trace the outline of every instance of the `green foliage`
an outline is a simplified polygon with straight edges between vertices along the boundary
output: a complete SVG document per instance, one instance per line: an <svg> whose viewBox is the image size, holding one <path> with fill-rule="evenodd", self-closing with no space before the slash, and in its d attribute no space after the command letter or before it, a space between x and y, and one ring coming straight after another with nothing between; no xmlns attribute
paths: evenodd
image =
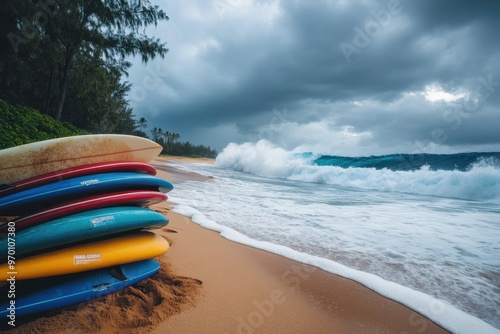
<svg viewBox="0 0 500 334"><path fill-rule="evenodd" d="M203 145L193 145L189 142L180 142L176 141L181 137L178 133L175 133L167 131L164 132L161 128L154 127L151 131L152 139L163 147L162 153L171 155L180 156L202 157L213 158L217 157L217 151Z"/></svg>
<svg viewBox="0 0 500 334"><path fill-rule="evenodd" d="M55 138L86 134L88 133L75 127L69 123L56 121L50 117L42 114L36 110L28 107L18 106L14 106L0 99L0 130L2 134L0 142L0 149L3 149L33 142Z"/></svg>
<svg viewBox="0 0 500 334"><path fill-rule="evenodd" d="M217 151L210 148L210 146L198 145L194 145L189 142L176 142L172 144L169 150L165 150L162 152L172 155L179 156L198 157L215 158L217 155Z"/></svg>

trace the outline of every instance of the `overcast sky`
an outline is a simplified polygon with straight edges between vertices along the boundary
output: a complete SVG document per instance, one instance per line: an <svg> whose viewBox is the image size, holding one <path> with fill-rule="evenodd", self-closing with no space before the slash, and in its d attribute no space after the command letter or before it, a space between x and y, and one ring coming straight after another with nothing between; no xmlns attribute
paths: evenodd
<svg viewBox="0 0 500 334"><path fill-rule="evenodd" d="M154 127L180 133L182 141L211 146L220 152L228 143L255 142L262 138L288 150L347 155L372 155L394 153L448 153L470 151L500 151L500 1L414 0L280 0L151 0L166 12L170 19L147 32L166 42L169 51L164 59L157 59L145 65L135 59L128 79L133 85L130 98L136 116L148 119L148 132Z"/></svg>

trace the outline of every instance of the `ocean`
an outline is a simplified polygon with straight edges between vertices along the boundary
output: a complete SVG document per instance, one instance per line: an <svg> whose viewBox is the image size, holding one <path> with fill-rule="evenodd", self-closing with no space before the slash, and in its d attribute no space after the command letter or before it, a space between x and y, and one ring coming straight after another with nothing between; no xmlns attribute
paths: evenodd
<svg viewBox="0 0 500 334"><path fill-rule="evenodd" d="M182 181L176 185L168 198L176 204L174 211L191 217L195 223L220 232L223 237L285 256L355 280L423 314L454 333L500 333L500 153L464 153L449 155L418 154L371 157L347 157L320 155L310 152L290 152L261 141L256 143L230 144L218 155L215 164L175 164L179 168L215 177L211 182Z"/></svg>

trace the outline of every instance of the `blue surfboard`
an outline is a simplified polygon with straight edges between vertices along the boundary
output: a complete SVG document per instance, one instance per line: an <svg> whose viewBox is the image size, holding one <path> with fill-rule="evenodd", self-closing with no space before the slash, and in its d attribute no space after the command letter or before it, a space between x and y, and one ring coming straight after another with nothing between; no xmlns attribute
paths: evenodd
<svg viewBox="0 0 500 334"><path fill-rule="evenodd" d="M127 207L114 207L91 210L68 216L31 227L17 232L15 236L16 255L21 255L76 242L137 229L153 229L165 226L168 222L168 217L149 209L129 206ZM0 247L1 261L7 254L9 238L0 239Z"/></svg>
<svg viewBox="0 0 500 334"><path fill-rule="evenodd" d="M76 304L106 295L120 290L137 283L155 274L160 268L160 264L155 260L150 259L107 268L76 274L32 280L21 282L16 282L15 296L8 297L9 285L5 286L0 289L2 296L0 308L0 318L8 320L11 313L16 318L49 311Z"/></svg>
<svg viewBox="0 0 500 334"><path fill-rule="evenodd" d="M113 191L134 190L157 190L163 192L168 192L173 189L173 185L169 182L156 176L138 173L128 172L118 172L116 173L108 173L96 174L73 178L48 184L23 191L0 198L0 215L8 216L25 215L31 212L37 211L44 207L51 206L61 201L73 200L87 196L95 195Z"/></svg>

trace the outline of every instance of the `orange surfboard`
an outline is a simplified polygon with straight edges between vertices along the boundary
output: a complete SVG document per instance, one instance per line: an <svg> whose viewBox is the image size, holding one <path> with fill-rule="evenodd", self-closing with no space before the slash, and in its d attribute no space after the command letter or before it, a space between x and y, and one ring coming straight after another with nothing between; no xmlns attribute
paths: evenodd
<svg viewBox="0 0 500 334"><path fill-rule="evenodd" d="M167 252L169 248L168 242L162 237L154 233L144 231L114 237L97 241L85 243L20 259L15 259L15 255L7 260L15 260L0 265L0 281L5 281L9 279L22 280L54 276L62 275L86 271L118 265L153 258L161 255Z"/></svg>

